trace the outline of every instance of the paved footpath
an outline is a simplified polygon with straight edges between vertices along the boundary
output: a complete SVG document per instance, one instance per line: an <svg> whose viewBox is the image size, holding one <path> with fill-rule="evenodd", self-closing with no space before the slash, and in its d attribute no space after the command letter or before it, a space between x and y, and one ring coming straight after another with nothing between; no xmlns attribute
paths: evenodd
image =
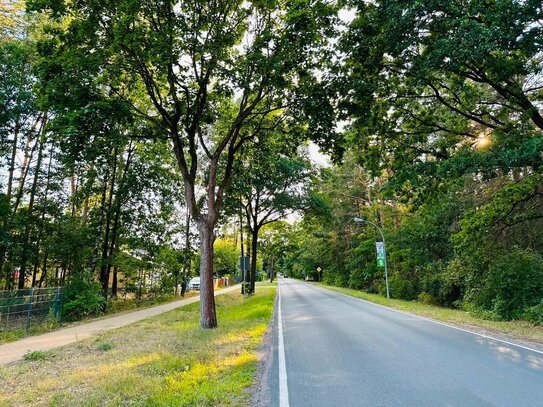
<svg viewBox="0 0 543 407"><path fill-rule="evenodd" d="M0 345L0 365L9 363L21 359L27 352L34 351L45 351L75 342L106 331L128 325L138 321L164 313L199 301L199 296L193 297L161 305L97 320L92 322L75 326L36 336L29 337L18 341ZM215 292L215 296L224 294L241 289L239 285L235 285Z"/></svg>

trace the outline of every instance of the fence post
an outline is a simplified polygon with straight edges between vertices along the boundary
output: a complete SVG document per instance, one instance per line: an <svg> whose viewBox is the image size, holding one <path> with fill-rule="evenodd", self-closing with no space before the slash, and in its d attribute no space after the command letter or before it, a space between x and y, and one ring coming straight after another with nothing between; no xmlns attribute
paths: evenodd
<svg viewBox="0 0 543 407"><path fill-rule="evenodd" d="M60 285L56 290L54 304L54 317L56 321L58 316L59 311L60 289Z"/></svg>
<svg viewBox="0 0 543 407"><path fill-rule="evenodd" d="M64 317L63 313L64 307L63 290L62 292L59 286L58 291L59 289L59 295L60 313L60 326L62 326L63 322L63 317Z"/></svg>
<svg viewBox="0 0 543 407"><path fill-rule="evenodd" d="M33 301L33 292L34 288L32 287L30 290L30 296L27 315L27 332L30 328L31 322L31 317Z"/></svg>

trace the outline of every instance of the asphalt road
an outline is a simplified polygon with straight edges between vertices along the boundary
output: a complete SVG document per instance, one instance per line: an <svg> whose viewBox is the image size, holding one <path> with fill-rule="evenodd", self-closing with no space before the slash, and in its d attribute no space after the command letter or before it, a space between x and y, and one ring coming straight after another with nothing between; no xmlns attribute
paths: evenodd
<svg viewBox="0 0 543 407"><path fill-rule="evenodd" d="M276 315L272 360L267 381L271 405L283 407L386 406L400 407L407 406L507 406L543 406L543 353L449 327L342 295L292 279L281 279L278 310L281 316ZM282 339L278 327L278 319L282 319Z"/></svg>

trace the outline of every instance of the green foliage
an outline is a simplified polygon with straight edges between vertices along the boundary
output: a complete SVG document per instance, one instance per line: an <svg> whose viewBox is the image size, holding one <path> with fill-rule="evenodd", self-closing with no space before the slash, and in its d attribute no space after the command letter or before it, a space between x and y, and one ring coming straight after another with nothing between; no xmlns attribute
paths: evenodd
<svg viewBox="0 0 543 407"><path fill-rule="evenodd" d="M98 315L104 311L106 302L104 297L101 293L101 285L92 281L90 277L84 273L74 275L66 287L65 287L63 299L64 302L63 307L64 316L66 320L75 320Z"/></svg>
<svg viewBox="0 0 543 407"><path fill-rule="evenodd" d="M493 195L491 200L475 207L465 213L460 223L458 232L453 235L456 250L461 253L477 251L477 246L483 245L485 250L493 251L505 247L498 242L508 242L506 244L527 245L526 237L531 240L524 232L526 228L535 230L543 225L541 213L543 213L543 202L539 196L541 187L543 183L543 174L534 173L516 181L505 181ZM537 238L533 242L538 244ZM491 240L487 240L490 236Z"/></svg>
<svg viewBox="0 0 543 407"><path fill-rule="evenodd" d="M239 251L233 240L226 238L216 239L214 246L214 250L213 267L215 275L219 276L223 276L228 274L233 275L237 274L238 271Z"/></svg>
<svg viewBox="0 0 543 407"><path fill-rule="evenodd" d="M447 268L440 267L436 264L432 264L428 267L432 270L427 270L421 278L419 299L423 298L425 303L449 307L457 307L464 297L465 285L463 281L456 278L452 271L454 260L446 264Z"/></svg>
<svg viewBox="0 0 543 407"><path fill-rule="evenodd" d="M491 312L503 319L519 319L527 309L540 303L543 296L543 259L541 255L514 247L510 252L497 257L490 261L488 272L483 278L481 287L472 287L469 297L475 305Z"/></svg>
<svg viewBox="0 0 543 407"><path fill-rule="evenodd" d="M465 309L494 318L528 318L537 322L543 294L540 287L543 250L543 121L541 4L536 1L494 1L382 0L347 3L355 18L344 28L335 16L344 3L303 0L288 2L233 2L194 0L178 3L165 2L81 0L77 2L29 0L27 17L19 0L0 7L0 157L6 169L0 196L0 283L2 287L68 285L65 311L70 319L96 314L105 308L95 280L107 294L112 272L124 289L141 299L149 293L164 297L197 270L190 219L202 230L240 214L240 202L254 242L253 255L261 252L266 271L273 269L296 277L316 276L320 266L324 282L383 294L383 274L375 262L376 229L352 223L353 216L363 217L383 227L387 240L391 292L394 297ZM237 273L238 251L228 237L215 242L214 272L220 275ZM343 164L313 171L305 153L309 138ZM294 211L304 211L304 218L294 225L272 224ZM340 118L349 124L337 135Z"/></svg>
<svg viewBox="0 0 543 407"><path fill-rule="evenodd" d="M45 360L47 356L46 352L40 351L31 351L27 353L23 356L23 360L28 361L38 361Z"/></svg>
<svg viewBox="0 0 543 407"><path fill-rule="evenodd" d="M539 304L528 308L524 313L523 318L535 324L538 324L543 325L543 299Z"/></svg>
<svg viewBox="0 0 543 407"><path fill-rule="evenodd" d="M99 342L97 348L99 350L105 352L110 350L113 349L113 344L109 342Z"/></svg>

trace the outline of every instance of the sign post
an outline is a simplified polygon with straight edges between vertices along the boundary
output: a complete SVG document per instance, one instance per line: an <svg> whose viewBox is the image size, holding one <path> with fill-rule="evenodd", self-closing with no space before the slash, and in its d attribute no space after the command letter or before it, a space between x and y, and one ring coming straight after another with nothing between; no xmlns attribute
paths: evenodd
<svg viewBox="0 0 543 407"><path fill-rule="evenodd" d="M385 267L385 250L383 242L376 242L377 259L377 263L378 267Z"/></svg>
<svg viewBox="0 0 543 407"><path fill-rule="evenodd" d="M385 236L383 230L376 224L372 222L359 217L355 217L351 219L358 223L365 223L369 224L373 226L380 232L382 240L381 242L376 242L377 258L377 267L384 267L385 275L386 289L387 299L390 299L389 284L388 279L387 260L386 253Z"/></svg>
<svg viewBox="0 0 543 407"><path fill-rule="evenodd" d="M250 266L250 260L249 256L240 256L240 269L242 277L242 287L243 299L245 303L245 299L247 287L247 271L249 270Z"/></svg>
<svg viewBox="0 0 543 407"><path fill-rule="evenodd" d="M388 277L387 267L386 250L384 240L381 242L376 242L377 262L377 266L380 267L384 267L385 271L386 286L387 292L387 298L389 298Z"/></svg>

